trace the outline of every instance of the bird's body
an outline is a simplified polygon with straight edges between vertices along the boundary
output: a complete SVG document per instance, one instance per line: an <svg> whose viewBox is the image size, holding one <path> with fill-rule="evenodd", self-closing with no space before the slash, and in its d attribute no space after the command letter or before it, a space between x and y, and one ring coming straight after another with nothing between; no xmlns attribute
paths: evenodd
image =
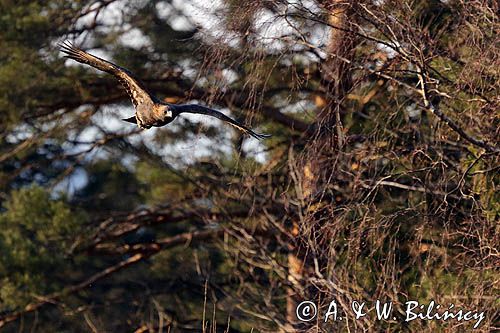
<svg viewBox="0 0 500 333"><path fill-rule="evenodd" d="M146 129L164 126L173 121L180 113L188 113L201 114L215 117L228 123L242 131L258 139L266 138L270 136L256 133L254 131L216 110L199 105L193 104L185 104L181 105L162 102L147 90L142 82L133 76L133 74L126 69L77 48L68 42L60 45L61 51L65 53L67 58L86 64L115 76L126 90L135 108L135 116L123 120L128 122L135 123L141 128Z"/></svg>

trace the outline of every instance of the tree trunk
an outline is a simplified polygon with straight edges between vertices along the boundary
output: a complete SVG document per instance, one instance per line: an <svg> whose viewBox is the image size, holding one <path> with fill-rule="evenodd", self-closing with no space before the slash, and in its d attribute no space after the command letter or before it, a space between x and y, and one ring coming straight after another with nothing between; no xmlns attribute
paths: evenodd
<svg viewBox="0 0 500 333"><path fill-rule="evenodd" d="M305 249L308 245L307 237L314 237L314 231L318 226L313 215L307 208L312 202L316 201L317 193L328 184L334 171L331 156L340 151L344 144L344 130L342 124L342 114L341 105L352 86L351 73L348 64L340 60L336 55L349 59L353 59L355 43L355 35L346 31L354 31L355 27L352 16L352 5L341 0L329 0L321 3L329 14L328 24L332 26L327 49L329 55L322 65L323 77L323 84L326 92L326 102L323 109L319 113L317 117L317 136L310 141L307 154L302 157L302 177L300 186L301 192L297 194L304 203L304 211L308 212L307 216L299 222L303 225L298 225L297 237L302 237ZM293 285L287 292L287 320L289 324L297 323L296 310L298 302L296 288L304 288L304 266L310 266L305 257L299 253L297 248L288 255L289 275L288 281ZM319 253L328 254L327 248L323 251L318 246ZM313 294L310 300L314 302L316 298Z"/></svg>

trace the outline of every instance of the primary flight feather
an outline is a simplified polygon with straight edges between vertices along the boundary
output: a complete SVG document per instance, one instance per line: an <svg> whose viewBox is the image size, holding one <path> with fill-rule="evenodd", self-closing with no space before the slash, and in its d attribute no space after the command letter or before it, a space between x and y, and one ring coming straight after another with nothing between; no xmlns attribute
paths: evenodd
<svg viewBox="0 0 500 333"><path fill-rule="evenodd" d="M180 113L191 113L212 116L224 121L257 139L261 139L269 137L271 135L260 134L256 133L251 129L216 110L196 104L185 104L181 105L162 102L148 91L142 82L126 69L110 62L88 53L74 46L70 42L65 42L59 45L62 52L66 54L65 57L90 66L115 76L123 86L131 99L136 111L134 116L123 120L128 122L135 123L141 128L146 129L153 127L161 127L173 121Z"/></svg>

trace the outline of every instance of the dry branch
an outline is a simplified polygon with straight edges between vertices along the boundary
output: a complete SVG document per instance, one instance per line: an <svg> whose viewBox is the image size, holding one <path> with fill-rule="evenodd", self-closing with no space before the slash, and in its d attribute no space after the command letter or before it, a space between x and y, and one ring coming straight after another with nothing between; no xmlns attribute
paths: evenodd
<svg viewBox="0 0 500 333"><path fill-rule="evenodd" d="M154 243L136 245L131 248L142 251L135 254L130 257L95 274L82 282L68 287L59 292L40 297L40 301L31 303L25 306L24 309L5 314L0 317L0 327L4 326L8 323L16 320L24 315L35 311L48 304L55 304L59 302L61 298L68 296L86 288L99 281L125 268L142 261L156 254L165 249L177 246L183 244L189 244L192 242L199 241L219 236L223 234L223 229L215 229L211 230L199 231L185 233L159 240ZM125 254L127 251L120 252Z"/></svg>

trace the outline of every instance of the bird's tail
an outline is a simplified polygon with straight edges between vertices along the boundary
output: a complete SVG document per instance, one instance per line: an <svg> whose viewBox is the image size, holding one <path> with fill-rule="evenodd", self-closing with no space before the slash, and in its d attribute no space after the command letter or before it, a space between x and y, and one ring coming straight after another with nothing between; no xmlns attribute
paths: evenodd
<svg viewBox="0 0 500 333"><path fill-rule="evenodd" d="M122 120L127 122L136 124L137 123L137 119L134 115L133 117L122 119Z"/></svg>

